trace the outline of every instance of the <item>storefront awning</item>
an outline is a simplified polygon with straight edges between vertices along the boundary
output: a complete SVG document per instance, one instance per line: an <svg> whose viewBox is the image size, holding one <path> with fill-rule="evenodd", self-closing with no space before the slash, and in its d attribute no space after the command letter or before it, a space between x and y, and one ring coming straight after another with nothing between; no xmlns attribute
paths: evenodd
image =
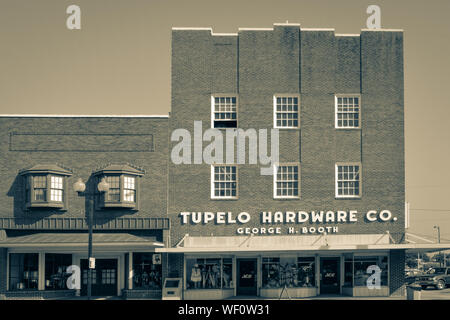
<svg viewBox="0 0 450 320"><path fill-rule="evenodd" d="M450 249L450 243L445 244L443 243L393 243L392 239L389 234L354 234L352 235L318 235L298 236L294 235L290 236L251 236L221 237L217 236L205 237L191 237L187 235L180 242L177 246L170 248L157 248L155 252L182 253L213 253L260 252L278 252L301 251L350 251L383 250L391 250L424 251L429 252Z"/></svg>
<svg viewBox="0 0 450 320"><path fill-rule="evenodd" d="M23 248L56 247L54 248L64 247L87 248L88 244L88 233L32 233L30 234L11 236L7 236L3 233L3 237L0 237L0 247L9 248ZM140 247L145 248L160 247L165 245L161 242L157 241L155 236L143 236L126 233L93 233L93 246L97 247L132 248Z"/></svg>

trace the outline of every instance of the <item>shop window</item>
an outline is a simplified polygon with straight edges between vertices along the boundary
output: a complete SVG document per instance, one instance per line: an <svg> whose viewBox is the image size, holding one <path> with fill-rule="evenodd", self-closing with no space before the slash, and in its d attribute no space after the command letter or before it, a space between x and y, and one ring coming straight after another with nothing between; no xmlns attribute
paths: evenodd
<svg viewBox="0 0 450 320"><path fill-rule="evenodd" d="M283 288L286 284L286 287L315 287L315 257L280 257L282 258L274 257L264 257L262 263L262 282L263 288Z"/></svg>
<svg viewBox="0 0 450 320"><path fill-rule="evenodd" d="M225 166L213 165L211 168L211 179L212 183L211 188L211 198L217 199L230 199L237 198L237 166Z"/></svg>
<svg viewBox="0 0 450 320"><path fill-rule="evenodd" d="M299 198L299 165L287 165L281 164L274 166L275 170L274 175L274 198Z"/></svg>
<svg viewBox="0 0 450 320"><path fill-rule="evenodd" d="M361 165L358 163L337 163L336 166L336 177L335 175L336 183L336 198L359 198L361 195Z"/></svg>
<svg viewBox="0 0 450 320"><path fill-rule="evenodd" d="M280 258L274 258L266 257L268 258L263 258L262 265L262 284L263 288L279 288L281 287L280 276Z"/></svg>
<svg viewBox="0 0 450 320"><path fill-rule="evenodd" d="M296 286L303 287L314 287L315 285L315 257L299 257L298 260L298 285Z"/></svg>
<svg viewBox="0 0 450 320"><path fill-rule="evenodd" d="M211 96L212 108L212 128L237 128L237 96Z"/></svg>
<svg viewBox="0 0 450 320"><path fill-rule="evenodd" d="M96 191L96 209L109 208L128 208L137 210L139 206L139 178L144 174L143 170L127 165L111 165L98 171L94 175L96 179L96 185L104 178L109 185L109 189L107 192L103 193Z"/></svg>
<svg viewBox="0 0 450 320"><path fill-rule="evenodd" d="M39 275L38 271L39 259L38 253L11 253L9 257L10 258L9 269L9 290L38 290L38 283Z"/></svg>
<svg viewBox="0 0 450 320"><path fill-rule="evenodd" d="M45 253L45 290L63 290L67 289L67 280L72 274L66 272L68 266L72 265L72 254L53 254Z"/></svg>
<svg viewBox="0 0 450 320"><path fill-rule="evenodd" d="M155 289L161 289L162 269L160 258L160 254L150 253L133 253L133 289L140 289L144 290Z"/></svg>
<svg viewBox="0 0 450 320"><path fill-rule="evenodd" d="M220 289L233 288L232 267L232 258L200 258L198 259L186 259L186 270L187 276L186 283L187 289Z"/></svg>
<svg viewBox="0 0 450 320"><path fill-rule="evenodd" d="M299 100L300 100L298 95L292 95L287 96L283 95L282 96L274 95L274 128L299 128Z"/></svg>
<svg viewBox="0 0 450 320"><path fill-rule="evenodd" d="M347 129L352 128L360 128L360 95L335 95L335 128L343 128Z"/></svg>
<svg viewBox="0 0 450 320"><path fill-rule="evenodd" d="M66 209L67 207L66 195L67 187L67 177L73 174L72 172L56 165L37 165L28 169L21 170L20 174L23 179L25 205L27 209L38 207L44 207L62 209Z"/></svg>
<svg viewBox="0 0 450 320"><path fill-rule="evenodd" d="M354 286L362 286L367 287L367 281L372 274L367 272L369 267L374 265L378 266L381 270L381 286L388 286L388 260L387 256L366 256L362 257L354 257Z"/></svg>

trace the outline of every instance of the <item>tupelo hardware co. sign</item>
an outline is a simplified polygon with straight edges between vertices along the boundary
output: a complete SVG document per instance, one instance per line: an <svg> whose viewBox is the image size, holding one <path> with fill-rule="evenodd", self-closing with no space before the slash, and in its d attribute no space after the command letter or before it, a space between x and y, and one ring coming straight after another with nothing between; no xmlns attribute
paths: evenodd
<svg viewBox="0 0 450 320"><path fill-rule="evenodd" d="M306 223L317 224L328 224L353 223L358 221L358 210L339 211L313 211L309 212L303 211L266 211L260 212L260 223L263 225L272 225L265 227L247 227L243 226L236 229L236 233L241 234L282 234L282 227L272 226L278 224L295 224L295 226L284 227L286 234L304 234L327 233L335 233L339 232L338 226L331 226L327 225L321 226L307 226L300 227L297 225ZM198 224L207 225L205 224L228 225L235 224L244 225L250 222L253 217L247 212L241 212L237 214L230 212L180 212L181 224ZM397 217L394 217L390 210L369 210L363 216L367 223L377 221L382 222L397 221Z"/></svg>

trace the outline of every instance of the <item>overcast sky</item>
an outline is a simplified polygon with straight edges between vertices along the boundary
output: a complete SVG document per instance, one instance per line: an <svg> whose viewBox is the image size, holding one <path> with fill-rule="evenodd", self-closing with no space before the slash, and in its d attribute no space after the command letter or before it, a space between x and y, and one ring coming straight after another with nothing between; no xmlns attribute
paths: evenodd
<svg viewBox="0 0 450 320"><path fill-rule="evenodd" d="M450 18L450 0L402 0L380 1L348 0L137 0L0 0L0 113L67 114L168 114L170 107L170 45L171 27L212 27L215 32L237 32L239 27L272 27L273 23L288 21L309 28L316 27L335 28L337 33L359 33L361 28L366 28L366 7L372 3L381 6L382 28L404 28L406 152L406 196L411 205L411 232L433 236L437 236L432 226L440 224L442 238L450 239L450 108L448 94L450 90ZM74 3L81 7L81 30L74 31L66 29L66 7Z"/></svg>

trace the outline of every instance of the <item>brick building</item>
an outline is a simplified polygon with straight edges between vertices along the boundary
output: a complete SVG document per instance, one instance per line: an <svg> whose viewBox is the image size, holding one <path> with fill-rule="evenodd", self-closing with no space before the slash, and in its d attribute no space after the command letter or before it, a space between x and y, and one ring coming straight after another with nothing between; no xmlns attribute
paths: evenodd
<svg viewBox="0 0 450 320"><path fill-rule="evenodd" d="M39 298L58 297L75 294L75 290L65 290L68 276L65 269L71 265L81 266L81 295L86 295L87 277L87 217L89 210L94 210L93 252L96 259L96 269L93 276L92 295L161 296L162 265L153 263L154 248L162 246L168 234L169 222L167 216L167 151L168 117L134 116L89 117L79 116L1 116L0 121L0 146L2 155L0 176L3 183L1 187L0 232L0 293L9 298ZM107 194L99 194L96 187L103 177L111 186ZM74 185L80 178L85 187L85 192L76 192Z"/></svg>
<svg viewBox="0 0 450 320"><path fill-rule="evenodd" d="M286 285L291 296L302 297L331 293L359 296L378 295L383 296L403 294L405 250L399 244L403 243L405 226L403 56L403 32L399 30L363 30L357 35L336 34L334 29L305 29L296 24L275 24L271 29L241 29L235 34L216 34L209 28L174 28L172 34L172 106L170 124L171 132L180 127L195 133L194 121L202 121L202 131L212 128L239 128L244 130L279 129L279 161L274 175L261 175L261 164L250 164L248 155L244 164L169 164L169 203L168 212L171 223L169 248L157 249L168 254L173 266L184 280L185 299L223 298L236 295L254 295L278 298ZM369 289L367 268L371 265L378 265L381 277L378 289ZM181 142L173 138L171 149ZM192 154L200 147L193 145Z"/></svg>
<svg viewBox="0 0 450 320"><path fill-rule="evenodd" d="M408 244L405 235L403 32L398 30L363 30L357 35L336 34L333 29L305 29L296 24L275 24L271 29L241 29L235 34L215 34L208 28L174 28L172 32L172 103L170 116L0 116L1 187L0 207L0 295L9 298L43 298L86 293L87 273L87 216L91 209L94 214L94 256L96 260L93 282L93 295L122 295L126 298L141 297L161 297L161 287L166 278L181 278L183 299L218 299L241 295L278 298L282 294L298 297L309 297L327 293L355 296L384 296L404 294L404 269L405 251L414 249L435 250L445 246ZM81 291L67 290L68 265L80 266ZM109 187L105 192L98 191L105 181ZM224 144L209 148L222 137ZM209 153L215 161L206 160Z"/></svg>

